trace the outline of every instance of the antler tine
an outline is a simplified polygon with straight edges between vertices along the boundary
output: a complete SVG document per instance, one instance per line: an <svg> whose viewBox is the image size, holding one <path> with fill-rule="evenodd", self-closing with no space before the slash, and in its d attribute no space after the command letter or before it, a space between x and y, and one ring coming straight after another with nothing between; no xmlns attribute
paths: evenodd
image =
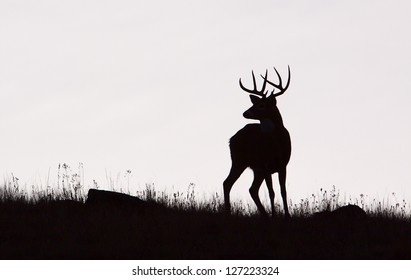
<svg viewBox="0 0 411 280"><path fill-rule="evenodd" d="M266 68L265 76L263 77L264 81L261 91L261 93L264 97L266 94L267 93L264 93L266 87L268 74L268 70Z"/></svg>
<svg viewBox="0 0 411 280"><path fill-rule="evenodd" d="M273 83L272 85L278 88L282 88L282 79L279 73L275 67L273 67L276 73L279 80L279 82L278 86L275 86Z"/></svg>
<svg viewBox="0 0 411 280"><path fill-rule="evenodd" d="M291 74L290 73L290 68L288 65L288 78L287 83L285 87L283 87L282 83L282 79L279 73L275 67L274 68L275 71L277 75L279 82L279 84L278 85L273 83L273 82L267 80L268 83L276 88L280 90L280 92L274 94L275 89L271 92L274 97L281 95L286 91L289 85L290 81Z"/></svg>
<svg viewBox="0 0 411 280"><path fill-rule="evenodd" d="M255 77L253 70L252 71L252 75L253 81L254 91L257 91L257 89Z"/></svg>
<svg viewBox="0 0 411 280"><path fill-rule="evenodd" d="M241 78L239 80L240 87L245 91L249 93L253 93L255 92L246 88L242 85Z"/></svg>
<svg viewBox="0 0 411 280"><path fill-rule="evenodd" d="M252 90L248 89L244 87L241 81L241 77L239 80L240 87L245 91L251 94L259 96L264 97L266 96L267 92L264 92L266 87L268 71L267 69L264 77L261 75L264 79L264 81L261 91L257 90L257 88L255 76L253 70L252 73L253 83L254 89Z"/></svg>
<svg viewBox="0 0 411 280"><path fill-rule="evenodd" d="M290 68L288 64L288 77L286 86L281 90L281 92L276 94L276 96L283 94L288 88L290 83L290 76L291 78ZM280 79L281 81L281 78Z"/></svg>

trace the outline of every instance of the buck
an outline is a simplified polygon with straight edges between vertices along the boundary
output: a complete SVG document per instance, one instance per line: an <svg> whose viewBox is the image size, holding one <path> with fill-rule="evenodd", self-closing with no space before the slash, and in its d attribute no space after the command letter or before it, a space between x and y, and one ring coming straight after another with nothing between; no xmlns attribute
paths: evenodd
<svg viewBox="0 0 411 280"><path fill-rule="evenodd" d="M265 76L260 75L264 80L261 90L257 90L256 81L253 70L252 74L254 89L250 90L243 86L240 77L239 82L241 89L249 93L253 105L242 115L248 119L259 120L260 123L256 123L248 124L231 137L229 144L232 162L230 173L223 184L225 209L230 213L230 192L233 185L247 167L252 169L254 174L254 178L251 186L249 192L259 211L264 216L268 216L261 202L258 194L261 184L265 180L268 190L270 201L272 214L274 214L274 193L272 179L272 173L278 173L280 187L284 207L285 217L289 218L286 190L286 168L290 158L291 152L291 142L289 133L283 124L282 118L277 106L276 98L284 93L288 88L290 81L290 69L288 66L288 79L286 85L283 87L281 76L275 68L274 69L278 78L278 84L273 83L267 79L268 71L265 72ZM266 90L267 83L274 87L269 96Z"/></svg>

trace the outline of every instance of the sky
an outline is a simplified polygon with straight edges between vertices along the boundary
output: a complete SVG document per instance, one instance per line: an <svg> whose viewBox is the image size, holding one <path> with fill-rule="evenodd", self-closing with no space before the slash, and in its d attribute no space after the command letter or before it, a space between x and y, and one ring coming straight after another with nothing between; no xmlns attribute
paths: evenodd
<svg viewBox="0 0 411 280"><path fill-rule="evenodd" d="M1 0L0 5L0 174L7 179L13 173L25 186L55 184L58 164L67 163L75 173L80 163L84 166L84 182L89 187L95 179L101 188L107 188L113 180L117 187L126 186L140 189L150 182L169 191L184 190L193 182L199 192L207 194L222 193L222 183L230 170L229 138L250 121L243 118L242 113L251 106L248 94L239 88L238 78L251 87L251 70L261 74L268 68L270 79L275 80L274 65L286 79L288 64L291 70L291 85L277 103L291 136L293 150L288 169L287 187L289 196L294 202L334 186L346 196L364 194L380 199L395 195L395 199L411 201L411 112L408 108L411 100L409 71L411 65L410 4L406 1L369 0L321 1L253 1L237 0L215 1L206 0L142 1L120 0L92 1L15 1ZM232 192L234 199L245 197L252 180L252 173L247 170L234 186ZM278 184L275 179L274 190L280 198ZM132 170L128 179L127 170Z"/></svg>

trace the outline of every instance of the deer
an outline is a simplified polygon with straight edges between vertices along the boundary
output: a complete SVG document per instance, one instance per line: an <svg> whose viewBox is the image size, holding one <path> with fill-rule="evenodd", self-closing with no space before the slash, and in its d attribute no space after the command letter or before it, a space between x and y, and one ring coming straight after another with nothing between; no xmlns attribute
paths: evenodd
<svg viewBox="0 0 411 280"><path fill-rule="evenodd" d="M257 89L254 71L252 71L252 76L254 89L249 89L243 86L240 77L239 82L241 89L250 94L250 99L253 105L242 114L247 119L258 120L260 123L251 123L246 125L230 138L229 145L232 163L229 175L223 183L224 199L224 206L227 213L231 213L230 200L230 192L234 184L244 171L245 169L250 168L253 172L254 177L249 192L258 209L259 213L265 217L269 217L259 198L259 189L264 180L268 189L271 207L271 211L272 217L275 212L274 201L275 194L273 189L272 174L277 173L279 181L286 220L290 217L287 200L286 185L287 165L290 159L291 153L291 139L288 131L284 126L281 114L277 107L277 102L276 98L281 95L288 89L291 75L289 65L287 85L283 86L281 77L275 66L274 69L278 79L278 84L272 82L268 80L268 70L266 70L265 75L260 75L263 80L263 84L261 90ZM274 88L269 95L266 89L267 83Z"/></svg>

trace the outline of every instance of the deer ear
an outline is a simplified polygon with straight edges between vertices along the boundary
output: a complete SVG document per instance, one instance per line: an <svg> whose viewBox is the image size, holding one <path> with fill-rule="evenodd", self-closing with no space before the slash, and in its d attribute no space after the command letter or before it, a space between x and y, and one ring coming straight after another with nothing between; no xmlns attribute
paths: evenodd
<svg viewBox="0 0 411 280"><path fill-rule="evenodd" d="M260 98L254 95L250 95L250 99L253 105L254 104L255 104L260 101Z"/></svg>

